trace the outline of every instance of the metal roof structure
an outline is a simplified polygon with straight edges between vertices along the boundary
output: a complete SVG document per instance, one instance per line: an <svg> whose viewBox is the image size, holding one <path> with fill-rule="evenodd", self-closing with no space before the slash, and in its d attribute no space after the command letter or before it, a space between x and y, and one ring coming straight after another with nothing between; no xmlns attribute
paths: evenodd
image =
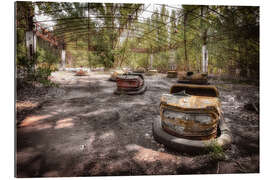
<svg viewBox="0 0 270 180"><path fill-rule="evenodd" d="M168 15L159 13L159 12L149 9L150 4L147 5L143 4L132 4L132 8L124 6L120 8L131 10L130 13L124 16L119 14L115 16L106 16L97 14L91 9L100 3L86 3L87 6L76 7L63 9L63 8L45 12L53 15L58 12L71 11L74 9L82 9L82 16L75 17L53 18L46 20L34 20L35 30L39 36L47 40L57 46L61 44L67 45L72 47L76 45L77 39L78 36L87 38L88 43L87 46L89 51L95 51L95 47L93 47L90 41L90 36L101 34L106 29L112 29L118 31L118 38L122 37L124 32L132 32L130 38L136 39L136 43L140 44L145 40L151 40L151 48L147 48L137 47L130 50L137 53L154 53L162 51L174 50L183 45L183 40L172 35L179 31L178 27L176 27L175 31L168 31L170 38L170 42L168 41L168 37L162 37L158 40L150 34L164 26L168 26L172 23L178 24L183 21L183 15L184 17L183 9L178 6L164 5L166 7L174 9L178 12L176 17L174 18ZM212 21L205 15L199 15L193 12L202 6L198 6L198 5L187 11L191 18L185 26L200 33L200 28L193 26L191 22L199 18L203 21ZM156 14L159 15L166 16L169 20L165 22L154 20L161 25L155 26L147 23L147 19L141 15L145 12L151 13L151 16ZM101 23L105 20L111 19L117 17L125 22L123 23L113 24L113 26L105 26ZM207 36L210 40L212 38L216 40L224 40L219 33L212 33ZM213 9L207 6L208 10L207 14L211 13L218 14L222 18L226 18L226 17ZM45 28L41 24L47 22L58 22ZM44 14L39 12L40 13L34 13L34 18ZM93 26L92 22L100 22L100 24ZM99 29L99 32L92 31L94 28ZM188 42L192 42L194 40L189 38ZM146 25L145 27L138 27L141 25L139 24ZM68 25L72 23L78 23L75 25ZM164 6L160 4L155 4L158 6ZM49 30L53 27L53 31Z"/></svg>

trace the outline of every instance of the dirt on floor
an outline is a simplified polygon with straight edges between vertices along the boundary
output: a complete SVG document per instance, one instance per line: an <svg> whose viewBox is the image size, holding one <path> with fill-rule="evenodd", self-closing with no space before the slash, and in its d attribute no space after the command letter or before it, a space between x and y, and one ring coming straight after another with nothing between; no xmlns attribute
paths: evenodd
<svg viewBox="0 0 270 180"><path fill-rule="evenodd" d="M148 87L147 91L142 95L113 95L116 86L115 82L108 81L110 73L96 72L91 72L86 76L75 76L75 73L59 71L52 74L52 81L60 86L47 88L34 84L17 89L17 99L16 103L17 115L16 122L17 126L16 133L17 140L16 155L16 177L50 177L91 176L122 175L155 175L164 174L168 175L181 174L246 173L259 173L259 115L254 111L249 111L244 108L245 104L259 100L259 88L251 85L226 83L215 80L210 82L216 85L219 91L226 123L230 127L233 137L233 142L230 148L224 152L226 157L221 160L212 159L211 154L202 154L198 155L176 152L155 141L152 134L152 123L155 119L160 118L159 113L160 96L164 93L168 93L171 85L176 83L176 79L168 79L164 73L145 77L145 81Z"/></svg>

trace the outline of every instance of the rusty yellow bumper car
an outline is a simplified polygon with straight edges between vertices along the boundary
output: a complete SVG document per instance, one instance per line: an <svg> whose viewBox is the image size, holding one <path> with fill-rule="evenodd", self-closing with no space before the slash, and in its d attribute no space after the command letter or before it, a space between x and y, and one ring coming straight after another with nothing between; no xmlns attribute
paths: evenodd
<svg viewBox="0 0 270 180"><path fill-rule="evenodd" d="M206 73L202 73L186 72L178 72L178 81L177 81L178 83L193 84L198 84L207 85L208 83L208 74Z"/></svg>
<svg viewBox="0 0 270 180"><path fill-rule="evenodd" d="M215 86L179 84L176 84L171 87L169 94L163 94L161 98L160 109L160 119L156 119L153 124L153 137L159 142L165 144L165 145L178 151L201 152L208 149L211 144L215 143L225 149L229 147L232 141L232 140L229 128L225 124L222 114L220 101L218 97L218 92Z"/></svg>
<svg viewBox="0 0 270 180"><path fill-rule="evenodd" d="M167 71L167 78L176 78L177 76L177 71L172 71L174 70L170 71Z"/></svg>

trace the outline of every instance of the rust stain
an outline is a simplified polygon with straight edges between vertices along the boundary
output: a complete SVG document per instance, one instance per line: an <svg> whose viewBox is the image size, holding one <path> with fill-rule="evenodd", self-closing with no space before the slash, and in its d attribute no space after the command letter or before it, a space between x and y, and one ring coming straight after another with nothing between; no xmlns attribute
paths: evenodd
<svg viewBox="0 0 270 180"><path fill-rule="evenodd" d="M48 31L48 30L42 27L42 25L36 22L35 25L35 29L36 35L44 40L49 42L50 43L55 46L58 46L59 45L57 41L56 37L52 36L53 35L49 32Z"/></svg>
<svg viewBox="0 0 270 180"><path fill-rule="evenodd" d="M171 94L163 94L162 98L161 99L161 103L166 103L166 104L174 107L178 107L184 109L202 109L204 108L213 106L214 107L219 108L220 104L220 102L218 98L214 97L196 96L192 96L182 97L180 98Z"/></svg>

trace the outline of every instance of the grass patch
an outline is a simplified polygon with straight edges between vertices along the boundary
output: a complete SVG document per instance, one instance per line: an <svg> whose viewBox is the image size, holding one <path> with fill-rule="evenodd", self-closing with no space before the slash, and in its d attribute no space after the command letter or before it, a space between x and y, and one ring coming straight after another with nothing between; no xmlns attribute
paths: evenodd
<svg viewBox="0 0 270 180"><path fill-rule="evenodd" d="M215 141L217 140L213 140L210 144L207 149L209 153L210 159L214 161L220 161L225 160L225 154L223 148Z"/></svg>

